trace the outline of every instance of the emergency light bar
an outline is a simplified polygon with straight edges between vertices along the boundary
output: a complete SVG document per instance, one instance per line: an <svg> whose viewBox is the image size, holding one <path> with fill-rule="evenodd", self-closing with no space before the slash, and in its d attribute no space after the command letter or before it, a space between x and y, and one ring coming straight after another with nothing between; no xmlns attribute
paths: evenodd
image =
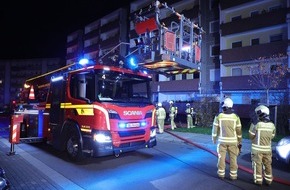
<svg viewBox="0 0 290 190"><path fill-rule="evenodd" d="M79 61L80 66L81 65L85 65L89 63L89 60L85 58L84 58L80 60Z"/></svg>

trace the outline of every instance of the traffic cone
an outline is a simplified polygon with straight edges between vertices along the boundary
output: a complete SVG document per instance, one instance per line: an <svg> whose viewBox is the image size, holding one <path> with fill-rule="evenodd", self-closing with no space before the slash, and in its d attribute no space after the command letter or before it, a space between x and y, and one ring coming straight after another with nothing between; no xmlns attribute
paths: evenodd
<svg viewBox="0 0 290 190"><path fill-rule="evenodd" d="M29 93L29 98L30 100L34 100L35 98L34 89L32 85Z"/></svg>

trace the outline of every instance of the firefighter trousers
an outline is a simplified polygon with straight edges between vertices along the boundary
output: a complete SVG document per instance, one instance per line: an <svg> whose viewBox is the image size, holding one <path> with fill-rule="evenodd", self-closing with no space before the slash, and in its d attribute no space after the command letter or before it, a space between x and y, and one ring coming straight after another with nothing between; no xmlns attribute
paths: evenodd
<svg viewBox="0 0 290 190"><path fill-rule="evenodd" d="M164 119L157 119L157 126L158 124L159 133L163 133L164 131Z"/></svg>
<svg viewBox="0 0 290 190"><path fill-rule="evenodd" d="M265 182L269 185L271 184L273 179L272 172L272 153L270 152L268 153L259 153L251 154L252 165L253 171L253 175L254 183L258 184L262 184L263 180L263 168L264 170L264 176Z"/></svg>
<svg viewBox="0 0 290 190"><path fill-rule="evenodd" d="M170 114L171 128L173 131L176 127L177 129L175 122L174 121L175 115L174 114Z"/></svg>
<svg viewBox="0 0 290 190"><path fill-rule="evenodd" d="M189 114L187 114L187 128L193 128L194 127L193 124L193 120L191 115Z"/></svg>
<svg viewBox="0 0 290 190"><path fill-rule="evenodd" d="M233 145L222 144L218 144L217 148L218 156L218 163L217 165L218 169L217 173L220 178L224 178L225 176L225 171L226 165L225 161L227 153L228 153L230 161L230 179L234 180L237 179L237 173L238 169L237 158L239 150L237 146L238 145L233 144Z"/></svg>

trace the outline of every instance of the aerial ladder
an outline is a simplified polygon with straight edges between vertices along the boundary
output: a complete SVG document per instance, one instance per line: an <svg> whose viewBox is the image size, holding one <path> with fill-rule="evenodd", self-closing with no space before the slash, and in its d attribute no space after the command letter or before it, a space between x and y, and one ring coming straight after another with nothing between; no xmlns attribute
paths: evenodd
<svg viewBox="0 0 290 190"><path fill-rule="evenodd" d="M159 1L155 1L154 3L141 10L133 15L134 19L135 30L138 35L138 39L134 39L136 47L131 48L131 54L135 54L138 58L139 66L161 74L167 75L198 72L200 70L201 56L201 49L202 35L205 31L197 24L182 14L177 12L174 8L167 5L167 3L160 3ZM164 11L169 10L179 18L177 20L171 21L170 26L166 26L162 21L161 16L161 11Z"/></svg>

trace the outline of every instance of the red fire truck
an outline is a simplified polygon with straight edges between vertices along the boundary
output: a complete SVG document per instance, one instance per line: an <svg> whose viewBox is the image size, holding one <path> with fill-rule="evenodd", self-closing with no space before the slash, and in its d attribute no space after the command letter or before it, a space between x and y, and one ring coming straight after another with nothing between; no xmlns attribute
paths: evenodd
<svg viewBox="0 0 290 190"><path fill-rule="evenodd" d="M99 64L91 64L80 67L83 62L79 62L45 74L26 80L23 91L21 92L19 104L15 114L24 118L20 125L20 142L35 142L44 141L52 145L53 147L62 151L66 151L70 159L75 160L80 160L86 153L92 156L99 156L112 155L119 156L119 153L136 150L142 148L150 148L156 146L155 108L151 102L151 97L150 86L151 76L142 72L117 66L111 66Z"/></svg>

